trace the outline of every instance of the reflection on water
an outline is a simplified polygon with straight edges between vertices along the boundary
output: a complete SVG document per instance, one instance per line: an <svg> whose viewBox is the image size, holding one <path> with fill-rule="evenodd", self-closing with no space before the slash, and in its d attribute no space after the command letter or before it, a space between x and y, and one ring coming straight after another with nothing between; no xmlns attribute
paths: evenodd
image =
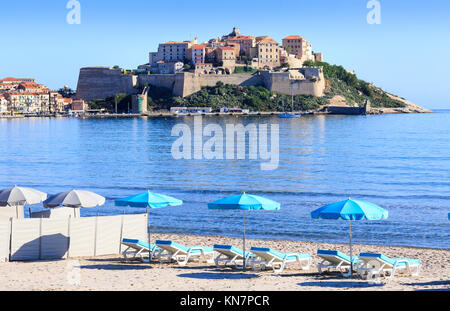
<svg viewBox="0 0 450 311"><path fill-rule="evenodd" d="M176 138L170 136L172 127L183 122L193 127L193 117L168 118L102 119L52 119L0 120L0 188L8 187L14 184L33 187L51 193L74 188L89 189L108 197L107 205L99 209L83 210L84 215L121 213L112 200L150 189L178 197L186 202L183 206L152 211L152 230L203 234L241 236L242 215L238 212L208 211L207 203L227 195L244 191L265 196L283 203L279 212L253 212L248 217L249 237L324 241L345 243L347 239L348 223L339 221L310 220L309 213L324 204L350 197L374 202L389 210L389 219L384 221L355 223L354 238L357 243L368 243L449 248L449 242L447 214L450 210L450 113L442 112L435 114L425 114L365 116L307 116L297 119L280 119L276 117L205 117L202 124L217 123L224 128L227 123L278 123L280 127L280 167L273 171L260 171L260 160L172 160L171 145ZM138 209L128 209L133 213L144 212Z"/></svg>

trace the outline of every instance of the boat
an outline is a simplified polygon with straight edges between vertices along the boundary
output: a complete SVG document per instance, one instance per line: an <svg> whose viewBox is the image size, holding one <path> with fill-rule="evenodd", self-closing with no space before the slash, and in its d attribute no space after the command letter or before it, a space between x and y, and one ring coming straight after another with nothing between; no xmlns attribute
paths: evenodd
<svg viewBox="0 0 450 311"><path fill-rule="evenodd" d="M301 116L300 114L296 114L293 112L294 106L294 98L293 94L292 85L291 86L291 112L289 113L285 112L282 114L278 115L279 118L300 118Z"/></svg>
<svg viewBox="0 0 450 311"><path fill-rule="evenodd" d="M288 113L284 113L277 116L280 118L300 118L301 116L300 114Z"/></svg>

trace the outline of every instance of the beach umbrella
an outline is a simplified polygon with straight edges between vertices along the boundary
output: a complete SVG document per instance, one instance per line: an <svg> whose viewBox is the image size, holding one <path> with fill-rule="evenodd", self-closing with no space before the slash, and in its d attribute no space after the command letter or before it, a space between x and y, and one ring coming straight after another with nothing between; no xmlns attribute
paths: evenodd
<svg viewBox="0 0 450 311"><path fill-rule="evenodd" d="M31 188L19 187L15 186L12 188L0 190L0 206L4 207L9 206L16 206L16 212L18 215L18 207L27 204L37 204L43 201L47 198L47 194L37 190Z"/></svg>
<svg viewBox="0 0 450 311"><path fill-rule="evenodd" d="M183 204L183 201L166 195L151 192L147 190L147 192L131 196L121 199L115 201L115 206L127 207L125 206L140 208L147 208L147 217L149 218L150 209L157 208L161 208L169 206L179 206ZM150 230L148 230L148 240L149 248L151 243L151 239Z"/></svg>
<svg viewBox="0 0 450 311"><path fill-rule="evenodd" d="M98 206L102 206L105 202L105 198L104 197L92 192L83 190L70 190L53 195L43 202L45 208L54 208L60 206L70 207L75 208L90 208Z"/></svg>
<svg viewBox="0 0 450 311"><path fill-rule="evenodd" d="M266 198L254 195L244 193L239 195L235 195L228 197L209 203L208 206L209 209L238 210L243 210L243 252L244 258L243 269L245 270L246 266L245 255L245 241L246 237L245 230L245 211L252 210L280 210L280 203L274 201Z"/></svg>
<svg viewBox="0 0 450 311"><path fill-rule="evenodd" d="M350 257L352 260L352 241L351 222L355 220L377 220L386 219L388 216L388 211L370 202L349 199L342 201L333 203L322 207L310 213L313 219L341 219L349 221L350 245ZM350 276L353 271L353 262L351 259Z"/></svg>

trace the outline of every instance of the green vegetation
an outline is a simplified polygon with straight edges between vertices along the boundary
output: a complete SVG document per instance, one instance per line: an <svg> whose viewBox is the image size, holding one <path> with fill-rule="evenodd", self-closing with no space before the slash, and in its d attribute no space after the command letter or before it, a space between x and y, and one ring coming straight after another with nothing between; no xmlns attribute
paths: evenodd
<svg viewBox="0 0 450 311"><path fill-rule="evenodd" d="M323 67L324 75L327 81L326 98L329 99L337 95L343 96L346 100L348 104L358 106L363 106L366 99L370 100L372 107L381 107L392 108L405 107L405 104L388 96L384 91L372 85L365 81L358 79L356 75L346 70L343 66L331 65L325 62L318 62L306 61L303 66L312 67L321 66Z"/></svg>
<svg viewBox="0 0 450 311"><path fill-rule="evenodd" d="M238 66L236 67L235 68L234 74L235 72L235 74L244 73L254 73L258 71L258 70L252 68L248 66Z"/></svg>
<svg viewBox="0 0 450 311"><path fill-rule="evenodd" d="M215 111L223 107L248 109L252 111L290 111L292 98L288 95L274 93L261 86L246 86L228 85L218 82L214 87L203 87L200 91L185 98L172 96L172 91L165 88L149 86L148 109L153 110L168 109L175 106L198 107L212 107ZM388 107L392 108L405 107L405 103L390 97L385 91L357 78L355 74L346 70L341 66L331 65L325 62L306 62L304 66L323 66L326 83L326 95L320 98L312 96L300 95L294 96L294 111L309 111L316 110L329 103L334 96L342 96L350 106L363 106L367 98L369 99L373 107ZM119 113L128 111L128 107L131 107L131 96L123 93L103 100L99 100L89 103L93 109L105 108L109 111L115 111L115 102ZM252 73L257 71L247 66L245 67L236 67L235 73ZM186 64L185 69L189 69L190 65Z"/></svg>
<svg viewBox="0 0 450 311"><path fill-rule="evenodd" d="M115 105L117 101L117 112L119 113L128 112L128 109L131 109L131 95L123 94L125 93L120 93L102 100L95 100L88 103L91 109L99 109L103 108L110 112L115 112Z"/></svg>
<svg viewBox="0 0 450 311"><path fill-rule="evenodd" d="M151 85L148 100L150 109L169 109L174 106L199 107L211 107L216 110L223 107L248 109L251 111L280 111L291 110L291 96L271 92L262 86L245 86L227 85L219 82L213 87L204 87L198 92L183 99L180 97L172 97L169 89L153 87ZM325 100L313 96L299 95L294 97L294 110L313 110L318 108L322 105L326 104Z"/></svg>
<svg viewBox="0 0 450 311"><path fill-rule="evenodd" d="M76 92L67 86L63 86L65 87L58 89L58 91L57 92L63 96L65 98L71 98L75 96L76 94Z"/></svg>

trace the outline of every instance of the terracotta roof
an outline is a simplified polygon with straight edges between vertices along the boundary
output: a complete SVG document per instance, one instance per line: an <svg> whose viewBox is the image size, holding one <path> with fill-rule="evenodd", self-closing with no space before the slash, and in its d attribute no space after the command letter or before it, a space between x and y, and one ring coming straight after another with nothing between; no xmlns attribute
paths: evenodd
<svg viewBox="0 0 450 311"><path fill-rule="evenodd" d="M234 48L229 46L224 46L226 47L218 47L218 49L225 50L234 50Z"/></svg>
<svg viewBox="0 0 450 311"><path fill-rule="evenodd" d="M288 36L284 38L283 39L283 40L294 39L304 39L303 37L296 35L291 35L289 36Z"/></svg>
<svg viewBox="0 0 450 311"><path fill-rule="evenodd" d="M194 45L193 44L192 49L204 49L205 47L205 45L203 44L199 44L201 45Z"/></svg>
<svg viewBox="0 0 450 311"><path fill-rule="evenodd" d="M190 42L179 42L173 41L169 41L163 44L186 44Z"/></svg>
<svg viewBox="0 0 450 311"><path fill-rule="evenodd" d="M11 82L16 81L18 82L26 80L33 80L35 79L27 78L21 78L23 79L19 78L8 77L2 80L0 80L0 82Z"/></svg>
<svg viewBox="0 0 450 311"><path fill-rule="evenodd" d="M195 64L196 66L201 65L211 65L211 66L214 64L210 63L197 63Z"/></svg>
<svg viewBox="0 0 450 311"><path fill-rule="evenodd" d="M253 40L256 38L252 36L236 36L238 37L231 38L227 41L233 41L248 40Z"/></svg>
<svg viewBox="0 0 450 311"><path fill-rule="evenodd" d="M259 41L258 44L265 43L279 44L276 41L269 37L268 37L266 38L265 38Z"/></svg>
<svg viewBox="0 0 450 311"><path fill-rule="evenodd" d="M255 38L257 39L255 40L259 41L264 39L271 38L268 36L260 36Z"/></svg>

